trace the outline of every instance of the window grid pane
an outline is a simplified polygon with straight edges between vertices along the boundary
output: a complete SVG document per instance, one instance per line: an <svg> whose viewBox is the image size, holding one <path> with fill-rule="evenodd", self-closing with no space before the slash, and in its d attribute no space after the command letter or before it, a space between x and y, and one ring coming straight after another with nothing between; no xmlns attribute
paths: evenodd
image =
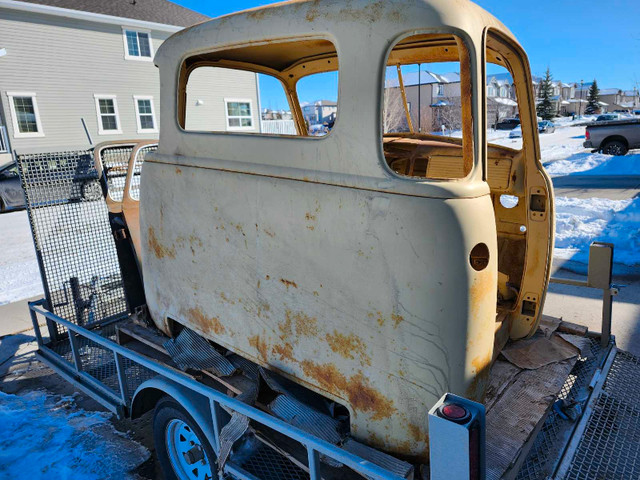
<svg viewBox="0 0 640 480"><path fill-rule="evenodd" d="M99 99L100 113L103 114L115 114L115 110L113 100L111 99Z"/></svg>
<svg viewBox="0 0 640 480"><path fill-rule="evenodd" d="M146 33L139 32L137 33L140 52L140 56L147 57L151 57L149 37L150 36Z"/></svg>
<svg viewBox="0 0 640 480"><path fill-rule="evenodd" d="M32 97L14 97L13 101L16 114L19 133L37 133L38 131L34 105Z"/></svg>
<svg viewBox="0 0 640 480"><path fill-rule="evenodd" d="M151 100L138 100L138 109L140 114L152 114Z"/></svg>
<svg viewBox="0 0 640 480"><path fill-rule="evenodd" d="M151 115L141 115L140 117L140 121L141 129L154 129L153 116Z"/></svg>
<svg viewBox="0 0 640 480"><path fill-rule="evenodd" d="M101 117L103 130L107 131L108 130L117 130L117 123L115 115L102 115Z"/></svg>
<svg viewBox="0 0 640 480"><path fill-rule="evenodd" d="M126 31L126 35L128 48L128 52L130 56L139 56L140 54L138 43L137 33L134 31Z"/></svg>

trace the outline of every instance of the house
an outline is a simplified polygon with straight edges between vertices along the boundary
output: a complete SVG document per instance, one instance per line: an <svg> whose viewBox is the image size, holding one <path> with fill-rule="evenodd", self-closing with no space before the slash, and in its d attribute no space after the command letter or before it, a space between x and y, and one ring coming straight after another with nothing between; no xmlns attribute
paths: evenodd
<svg viewBox="0 0 640 480"><path fill-rule="evenodd" d="M410 72L403 74L403 84L405 88L407 104L415 131L427 132L438 130L442 124L446 122L448 128L456 128L460 114L460 75L456 72L440 74L425 70L419 72ZM386 88L394 98L400 99L399 81L396 77L388 80ZM406 126L406 120L402 119L402 124Z"/></svg>
<svg viewBox="0 0 640 480"><path fill-rule="evenodd" d="M0 0L0 48L5 54L0 57L0 121L3 145L7 151L55 151L84 148L109 140L157 138L159 127L159 76L153 61L154 54L166 38L185 27L207 20L207 17L166 0L109 1L97 0ZM238 121L230 112L240 109L250 118L245 121L255 130L259 128L259 107L256 75L252 73L210 68L210 76L202 75L204 84L189 81L194 100L192 120L195 127L214 125L231 130ZM233 98L229 101L214 93L216 88L229 90L229 85L233 86ZM234 102L239 97L243 103Z"/></svg>
<svg viewBox="0 0 640 480"><path fill-rule="evenodd" d="M309 126L319 124L330 123L334 121L337 113L337 102L329 100L319 100L312 103L302 103L301 105L304 117Z"/></svg>

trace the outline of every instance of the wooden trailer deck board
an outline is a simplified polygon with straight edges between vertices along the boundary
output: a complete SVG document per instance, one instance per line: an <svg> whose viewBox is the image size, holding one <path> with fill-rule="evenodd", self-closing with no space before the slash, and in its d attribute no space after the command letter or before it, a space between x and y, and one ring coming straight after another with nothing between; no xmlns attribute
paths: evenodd
<svg viewBox="0 0 640 480"><path fill-rule="evenodd" d="M490 380L485 399L486 415L486 446L487 480L515 477L520 464L531 445L531 440L544 422L566 380L578 359L577 355L571 358L548 364L536 369L522 369L501 358L496 361L491 369ZM587 342L587 338L573 339L578 344L582 341ZM581 349L581 345L576 346Z"/></svg>

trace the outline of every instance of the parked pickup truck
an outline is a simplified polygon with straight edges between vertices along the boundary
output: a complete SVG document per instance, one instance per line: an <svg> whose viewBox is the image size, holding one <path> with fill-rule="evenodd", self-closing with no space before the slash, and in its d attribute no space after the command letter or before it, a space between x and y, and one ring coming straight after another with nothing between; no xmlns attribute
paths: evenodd
<svg viewBox="0 0 640 480"><path fill-rule="evenodd" d="M621 120L602 122L589 124L586 129L586 141L582 144L586 148L591 148L606 154L615 155L625 155L629 149L640 148L640 120L636 119L629 119L625 120Z"/></svg>

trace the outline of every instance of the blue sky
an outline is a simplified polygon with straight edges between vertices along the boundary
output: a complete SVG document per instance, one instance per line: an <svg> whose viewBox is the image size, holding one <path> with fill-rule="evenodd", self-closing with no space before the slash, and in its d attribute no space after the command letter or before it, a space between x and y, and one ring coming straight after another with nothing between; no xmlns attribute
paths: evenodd
<svg viewBox="0 0 640 480"><path fill-rule="evenodd" d="M560 0L474 0L480 5L495 15L514 33L529 55L532 71L536 75L542 75L549 65L554 78L567 82L591 81L596 78L601 88L618 88L629 90L636 86L640 87L640 0L582 0L578 1ZM173 0L184 6L213 17L236 11L277 2L265 0L236 0L230 2L199 0ZM299 92L302 101L311 101L322 98L330 98L335 89L332 82L318 81L309 83L307 92ZM282 98L275 85L263 81L263 107L281 108ZM309 98L304 97L308 91Z"/></svg>

